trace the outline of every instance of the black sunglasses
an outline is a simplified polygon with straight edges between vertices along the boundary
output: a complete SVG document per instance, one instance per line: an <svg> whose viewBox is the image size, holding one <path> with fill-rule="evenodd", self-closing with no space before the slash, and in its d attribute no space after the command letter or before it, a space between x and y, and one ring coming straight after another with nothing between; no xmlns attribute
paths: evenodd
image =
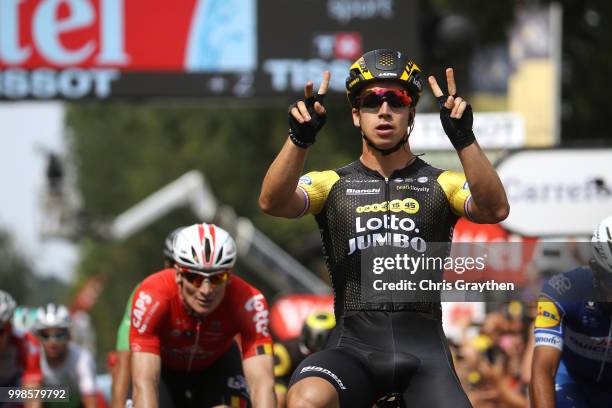
<svg viewBox="0 0 612 408"><path fill-rule="evenodd" d="M68 333L65 331L59 331L52 333L42 330L44 331L39 331L39 335L43 341L47 341L51 339L62 342L67 340L68 338Z"/></svg>

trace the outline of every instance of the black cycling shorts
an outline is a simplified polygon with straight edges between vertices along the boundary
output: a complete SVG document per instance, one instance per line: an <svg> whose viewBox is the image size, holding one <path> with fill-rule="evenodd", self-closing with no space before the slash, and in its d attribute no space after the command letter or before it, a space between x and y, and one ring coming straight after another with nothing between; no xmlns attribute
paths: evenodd
<svg viewBox="0 0 612 408"><path fill-rule="evenodd" d="M243 374L241 354L235 342L229 350L210 366L202 370L193 372L179 372L168 369L162 366L159 391L159 408L184 408L195 407L202 408L220 405L227 405L232 407L247 408L251 407L245 379Z"/></svg>
<svg viewBox="0 0 612 408"><path fill-rule="evenodd" d="M348 313L338 319L336 327L325 349L306 358L295 371L291 379L290 386L304 378L315 376L326 380L334 386L338 393L341 408L371 408L374 402L383 396L396 393L401 395L405 405L411 407L454 408L472 407L456 375L447 341L443 331L441 321L428 314L411 312L358 311Z"/></svg>

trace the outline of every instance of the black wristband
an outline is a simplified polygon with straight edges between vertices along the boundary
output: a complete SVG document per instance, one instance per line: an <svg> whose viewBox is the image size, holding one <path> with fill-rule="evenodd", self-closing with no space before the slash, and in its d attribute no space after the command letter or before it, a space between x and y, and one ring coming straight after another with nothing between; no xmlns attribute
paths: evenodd
<svg viewBox="0 0 612 408"><path fill-rule="evenodd" d="M313 143L314 145L314 140L310 143L302 141L296 137L292 129L290 127L288 134L289 138L293 144L300 148L306 149L310 147Z"/></svg>
<svg viewBox="0 0 612 408"><path fill-rule="evenodd" d="M315 111L314 106L315 102L319 102L323 107L325 95L317 94L316 95L306 99L304 102L311 119L309 122L300 123L295 119L291 113L292 108L297 107L297 102L290 105L288 110L289 136L290 140L297 146L301 148L307 148L315 143L316 135L326 122L326 114L319 114Z"/></svg>
<svg viewBox="0 0 612 408"><path fill-rule="evenodd" d="M443 95L437 98L440 106L440 119L444 130L447 136L456 150L459 151L472 144L476 141L472 128L473 124L473 111L471 105L468 104L461 118L457 119L450 117L451 109L445 107L444 105L448 97L447 95Z"/></svg>

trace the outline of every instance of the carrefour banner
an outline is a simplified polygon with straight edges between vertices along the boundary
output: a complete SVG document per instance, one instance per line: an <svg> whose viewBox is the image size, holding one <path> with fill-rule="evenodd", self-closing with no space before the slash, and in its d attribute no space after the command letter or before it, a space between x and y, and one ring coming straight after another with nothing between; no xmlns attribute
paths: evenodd
<svg viewBox="0 0 612 408"><path fill-rule="evenodd" d="M159 96L272 96L300 90L307 79L318 79L324 69L332 70L332 91L341 91L349 63L366 50L381 47L399 48L418 60L418 15L415 1L384 0L186 0L175 2L161 0L1 0L0 5L0 99L66 99Z"/></svg>

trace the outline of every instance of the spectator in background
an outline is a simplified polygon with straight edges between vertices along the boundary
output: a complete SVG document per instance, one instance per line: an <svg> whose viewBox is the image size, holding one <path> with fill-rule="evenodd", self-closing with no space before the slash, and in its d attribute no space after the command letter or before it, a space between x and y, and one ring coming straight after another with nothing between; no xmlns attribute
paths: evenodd
<svg viewBox="0 0 612 408"><path fill-rule="evenodd" d="M70 341L70 329L71 321L69 311L65 306L51 303L38 309L34 328L36 335L41 343L40 365L42 370L43 380L43 386L68 386L70 390L70 402L45 402L44 407L52 407L56 406L65 408L82 406L86 408L94 408L98 407L96 381L96 369L94 359L90 352Z"/></svg>
<svg viewBox="0 0 612 408"><path fill-rule="evenodd" d="M12 387L35 388L40 387L41 375L38 344L35 338L29 333L16 333L11 324L11 319L17 304L10 294L4 291L0 290L0 387ZM40 407L40 402L35 401L24 404L26 408ZM0 407L9 407L8 403L0 402Z"/></svg>
<svg viewBox="0 0 612 408"><path fill-rule="evenodd" d="M454 345L452 349L458 375L471 402L475 408L497 407L508 408L525 408L528 404L526 396L526 384L521 381L521 366L523 359L528 322L523 317L524 308L517 302L511 302L500 310L493 311L488 314L478 332L474 337L465 336L462 344Z"/></svg>

